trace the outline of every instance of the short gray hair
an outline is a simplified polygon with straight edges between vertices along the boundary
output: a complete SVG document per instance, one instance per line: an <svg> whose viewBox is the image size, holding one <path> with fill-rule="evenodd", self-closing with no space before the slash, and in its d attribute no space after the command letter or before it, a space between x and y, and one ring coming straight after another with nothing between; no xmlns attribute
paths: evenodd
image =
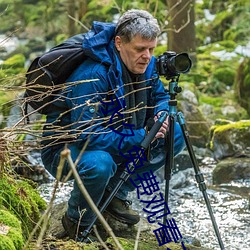
<svg viewBox="0 0 250 250"><path fill-rule="evenodd" d="M160 33L160 29L157 20L148 12L144 10L139 10L133 9L126 12L120 17L116 26L116 36L120 36L126 43L131 41L134 36L138 34L139 35L143 38L148 40L152 40L156 38Z"/></svg>

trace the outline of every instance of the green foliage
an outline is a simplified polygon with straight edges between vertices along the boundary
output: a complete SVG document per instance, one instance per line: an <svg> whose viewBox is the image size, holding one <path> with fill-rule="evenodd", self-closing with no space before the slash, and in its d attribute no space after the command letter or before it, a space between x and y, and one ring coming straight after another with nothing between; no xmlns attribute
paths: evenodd
<svg viewBox="0 0 250 250"><path fill-rule="evenodd" d="M209 0L205 0L200 4L196 4L196 13L198 22L196 26L197 36L197 40L200 44L203 43L207 43L208 36L210 39L209 43L212 42L226 40L230 40L236 42L236 45L240 44L244 45L249 42L250 32L249 26L245 24L250 23L250 17L249 13L250 9L250 2L246 0L241 0L237 1L233 0L225 1L217 0L213 1ZM209 20L205 20L203 13L204 9L215 15L213 19Z"/></svg>
<svg viewBox="0 0 250 250"><path fill-rule="evenodd" d="M227 88L233 86L234 81L236 73L235 73L239 65L240 56L232 52L235 47L235 43L232 41L227 41L227 40L210 44L206 46L199 47L197 53L198 63L195 68L192 72L194 79L195 84L199 87L200 91L208 94L217 95L225 92Z"/></svg>
<svg viewBox="0 0 250 250"><path fill-rule="evenodd" d="M215 107L221 107L223 105L224 101L223 97L220 96L216 97L211 97L207 95L201 95L199 99L200 103L206 103L211 105Z"/></svg>
<svg viewBox="0 0 250 250"><path fill-rule="evenodd" d="M2 68L3 70L8 69L12 67L20 68L24 67L25 61L25 59L24 55L20 54L16 54L4 61L3 65L2 63Z"/></svg>
<svg viewBox="0 0 250 250"><path fill-rule="evenodd" d="M2 69L0 75L0 84L2 84L6 82L6 77L15 76L25 71L24 64L25 66L25 58L23 54L17 54L12 56L6 60L4 62L1 66ZM22 81L20 82L18 78L14 79L13 77L14 81L12 80L13 85L20 85Z"/></svg>

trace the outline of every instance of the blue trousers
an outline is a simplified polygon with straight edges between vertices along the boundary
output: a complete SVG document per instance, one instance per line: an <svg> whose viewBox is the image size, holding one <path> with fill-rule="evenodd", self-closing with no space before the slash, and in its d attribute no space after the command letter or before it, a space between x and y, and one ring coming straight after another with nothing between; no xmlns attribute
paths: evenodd
<svg viewBox="0 0 250 250"><path fill-rule="evenodd" d="M77 171L83 183L96 205L100 203L105 190L113 190L117 183L119 182L121 173L124 171L125 165L124 163L128 161L125 157L119 156L115 156L107 152L100 150L93 150L89 151L85 151L82 155L77 165ZM138 173L140 174L151 171L155 171L165 165L166 149L164 147L164 139L158 139L153 145L150 154L150 161L143 161L143 166L136 168L128 180L122 185L117 194L116 197L125 200L129 192L133 191L136 187L132 183L130 179L136 179ZM68 204L68 216L77 222L81 216L80 213L84 208L86 211L81 219L81 226L88 226L94 218L94 214L90 208L84 197L79 189L78 185L75 181ZM55 178L60 158L61 149L54 150L52 146L42 151L42 159L45 167ZM185 144L181 129L178 123L175 123L174 150L175 156L185 148ZM67 145L71 152L71 156L74 162L80 153L81 149L77 147L74 143ZM63 175L66 175L70 169L69 165L66 163L63 170Z"/></svg>

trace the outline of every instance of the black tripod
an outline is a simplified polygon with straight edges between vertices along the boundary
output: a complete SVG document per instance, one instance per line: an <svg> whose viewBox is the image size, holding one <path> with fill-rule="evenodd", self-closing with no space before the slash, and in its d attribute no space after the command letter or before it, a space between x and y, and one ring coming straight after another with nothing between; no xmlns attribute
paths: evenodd
<svg viewBox="0 0 250 250"><path fill-rule="evenodd" d="M141 149L147 149L164 122L168 115L169 123L169 130L168 135L166 139L168 152L167 150L165 165L165 200L168 204L169 186L169 182L171 178L174 161L174 126L176 118L177 117L179 124L180 124L189 154L191 160L195 171L195 177L203 196L216 234L221 250L225 249L223 244L213 212L209 201L203 176L199 169L198 164L192 146L190 142L188 131L187 131L184 118L181 112L177 112L177 104L176 95L182 91L181 87L178 86L178 81L179 77L176 79L172 79L169 84L169 92L170 96L169 105L169 113L165 112L162 112L159 118L155 123L146 137L141 144ZM128 170L126 167L120 177L120 180L109 196L99 209L101 213L105 210L119 190L123 183L127 181L135 168L134 163L128 163ZM92 229L97 219L97 216L95 216L92 222L88 227L82 234L81 240L83 241L87 240L88 236ZM163 224L166 225L166 215L165 215L163 219ZM167 214L166 210L163 214ZM139 159L135 162L138 163Z"/></svg>
<svg viewBox="0 0 250 250"><path fill-rule="evenodd" d="M189 134L187 130L183 114L181 112L177 112L177 104L176 95L182 91L181 87L178 86L178 81L179 77L176 79L172 79L169 84L169 92L170 96L169 105L169 112L168 116L169 122L169 131L166 140L168 150L166 155L165 168L165 200L168 204L169 184L171 178L174 161L174 126L176 117L180 125L183 135L190 158L194 168L196 181L197 181L199 188L202 193L213 225L221 250L224 250L225 248L222 241L218 227L214 216L206 190L206 186L203 175L200 170L190 141ZM163 224L166 225L166 220L167 214L163 219Z"/></svg>

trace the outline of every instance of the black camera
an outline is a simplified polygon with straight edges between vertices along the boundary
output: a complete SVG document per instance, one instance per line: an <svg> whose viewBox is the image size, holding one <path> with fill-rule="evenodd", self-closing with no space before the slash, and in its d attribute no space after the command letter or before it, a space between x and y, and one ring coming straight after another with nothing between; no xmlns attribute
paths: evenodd
<svg viewBox="0 0 250 250"><path fill-rule="evenodd" d="M192 61L187 53L184 53L176 54L176 52L170 51L166 52L165 52L157 58L156 65L157 73L160 75L165 76L168 80L178 76L182 73L187 73L190 69L192 65Z"/></svg>

